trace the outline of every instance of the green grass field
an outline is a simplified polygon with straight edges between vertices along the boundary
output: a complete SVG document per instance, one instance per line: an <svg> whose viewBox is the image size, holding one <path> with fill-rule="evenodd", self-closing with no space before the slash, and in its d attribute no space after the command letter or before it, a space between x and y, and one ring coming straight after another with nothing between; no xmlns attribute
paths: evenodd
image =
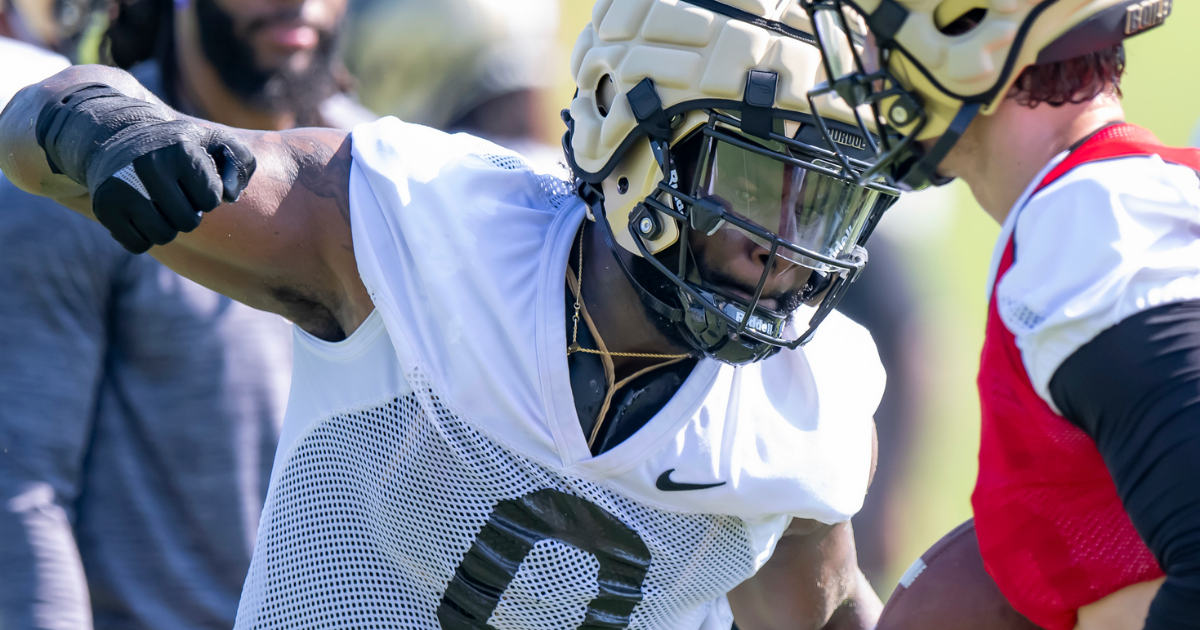
<svg viewBox="0 0 1200 630"><path fill-rule="evenodd" d="M912 200L906 210L884 219L884 223L914 220L919 227L891 226L884 228L903 233L908 265L923 306L926 392L922 424L900 497L895 522L901 545L884 584L876 585L885 599L909 563L950 529L970 517L969 495L974 484L979 433L979 411L975 383L986 312L985 293L986 275L998 227L976 204L967 188L959 182L950 189ZM1175 2L1175 13L1165 26L1128 43L1128 74L1124 86L1128 121L1150 128L1167 144L1185 145L1200 115L1200 51L1196 34L1200 32L1200 2ZM573 89L567 60L577 34L590 19L592 0L563 0L561 80L552 111L568 105ZM934 211L939 218L929 222L917 214ZM556 142L561 123L547 125Z"/></svg>

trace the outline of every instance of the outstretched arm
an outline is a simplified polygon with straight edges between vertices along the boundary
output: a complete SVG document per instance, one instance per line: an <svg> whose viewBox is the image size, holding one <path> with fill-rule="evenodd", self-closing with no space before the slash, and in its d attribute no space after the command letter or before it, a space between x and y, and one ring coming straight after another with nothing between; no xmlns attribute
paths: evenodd
<svg viewBox="0 0 1200 630"><path fill-rule="evenodd" d="M52 199L100 222L128 247L131 239L165 244L150 248L151 254L181 275L256 308L279 313L320 338L338 340L354 330L374 308L358 276L351 238L349 207L350 140L344 132L320 129L302 129L284 132L256 132L232 129L183 116L165 107L125 72L100 66L76 66L19 93L0 116L0 169L21 189ZM38 140L38 124L49 104L66 91L87 83L101 83L118 91L128 104L151 103L153 123L142 135L151 138L144 153L119 142L131 132L121 111L87 110L88 102L74 106L97 120L87 129L112 127L113 133L83 147L71 144L69 135L51 150L64 174L55 174ZM242 195L231 194L228 173L221 172L212 156L212 146L252 155L257 167ZM122 164L135 167L150 199L110 192L125 185L111 181ZM160 223L129 228L129 208L138 204ZM196 145L195 137L216 139L206 147ZM236 202L220 203L223 180L226 200L236 196ZM103 169L106 159L117 166ZM153 138L158 128L167 136Z"/></svg>
<svg viewBox="0 0 1200 630"><path fill-rule="evenodd" d="M757 574L730 592L728 597L738 627L745 630L864 630L874 627L883 606L858 567L852 529L849 522L833 525L797 519L784 534L770 560Z"/></svg>

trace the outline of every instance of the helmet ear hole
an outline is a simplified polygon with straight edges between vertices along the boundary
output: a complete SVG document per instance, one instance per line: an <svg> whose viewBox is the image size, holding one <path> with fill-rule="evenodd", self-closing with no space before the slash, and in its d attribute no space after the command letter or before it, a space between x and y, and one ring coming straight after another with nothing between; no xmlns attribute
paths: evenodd
<svg viewBox="0 0 1200 630"><path fill-rule="evenodd" d="M601 117L606 117L611 110L616 97L616 88L611 76L606 74L600 78L596 90L596 106Z"/></svg>
<svg viewBox="0 0 1200 630"><path fill-rule="evenodd" d="M976 7L943 22L940 11L937 16L937 24L940 32L949 36L958 36L963 35L972 31L983 21L987 14L988 10L982 7Z"/></svg>

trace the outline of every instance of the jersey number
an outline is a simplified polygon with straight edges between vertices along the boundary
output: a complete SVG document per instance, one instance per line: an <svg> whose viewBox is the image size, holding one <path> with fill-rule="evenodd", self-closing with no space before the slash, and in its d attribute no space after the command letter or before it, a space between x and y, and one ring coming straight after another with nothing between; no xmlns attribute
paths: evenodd
<svg viewBox="0 0 1200 630"><path fill-rule="evenodd" d="M589 630L627 628L634 607L642 600L641 586L647 574L651 559L649 549L635 532L604 509L583 499L552 489L542 489L519 498L498 503L447 586L437 612L443 630L483 630L522 562L539 541L553 539L593 554L599 562L598 594L588 605L585 618L579 628Z"/></svg>

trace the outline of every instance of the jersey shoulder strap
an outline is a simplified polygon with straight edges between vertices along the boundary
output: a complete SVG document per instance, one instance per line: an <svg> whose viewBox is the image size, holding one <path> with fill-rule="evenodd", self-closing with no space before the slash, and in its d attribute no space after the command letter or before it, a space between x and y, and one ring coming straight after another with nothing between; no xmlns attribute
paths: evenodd
<svg viewBox="0 0 1200 630"><path fill-rule="evenodd" d="M1189 148L1177 148L1167 147L1150 131L1132 124L1118 124L1106 128L1095 134L1080 145L1061 163L1049 172L1035 190L1034 194L1049 186L1077 167L1087 163L1129 157L1159 155L1165 162L1185 166L1200 172L1200 150Z"/></svg>

